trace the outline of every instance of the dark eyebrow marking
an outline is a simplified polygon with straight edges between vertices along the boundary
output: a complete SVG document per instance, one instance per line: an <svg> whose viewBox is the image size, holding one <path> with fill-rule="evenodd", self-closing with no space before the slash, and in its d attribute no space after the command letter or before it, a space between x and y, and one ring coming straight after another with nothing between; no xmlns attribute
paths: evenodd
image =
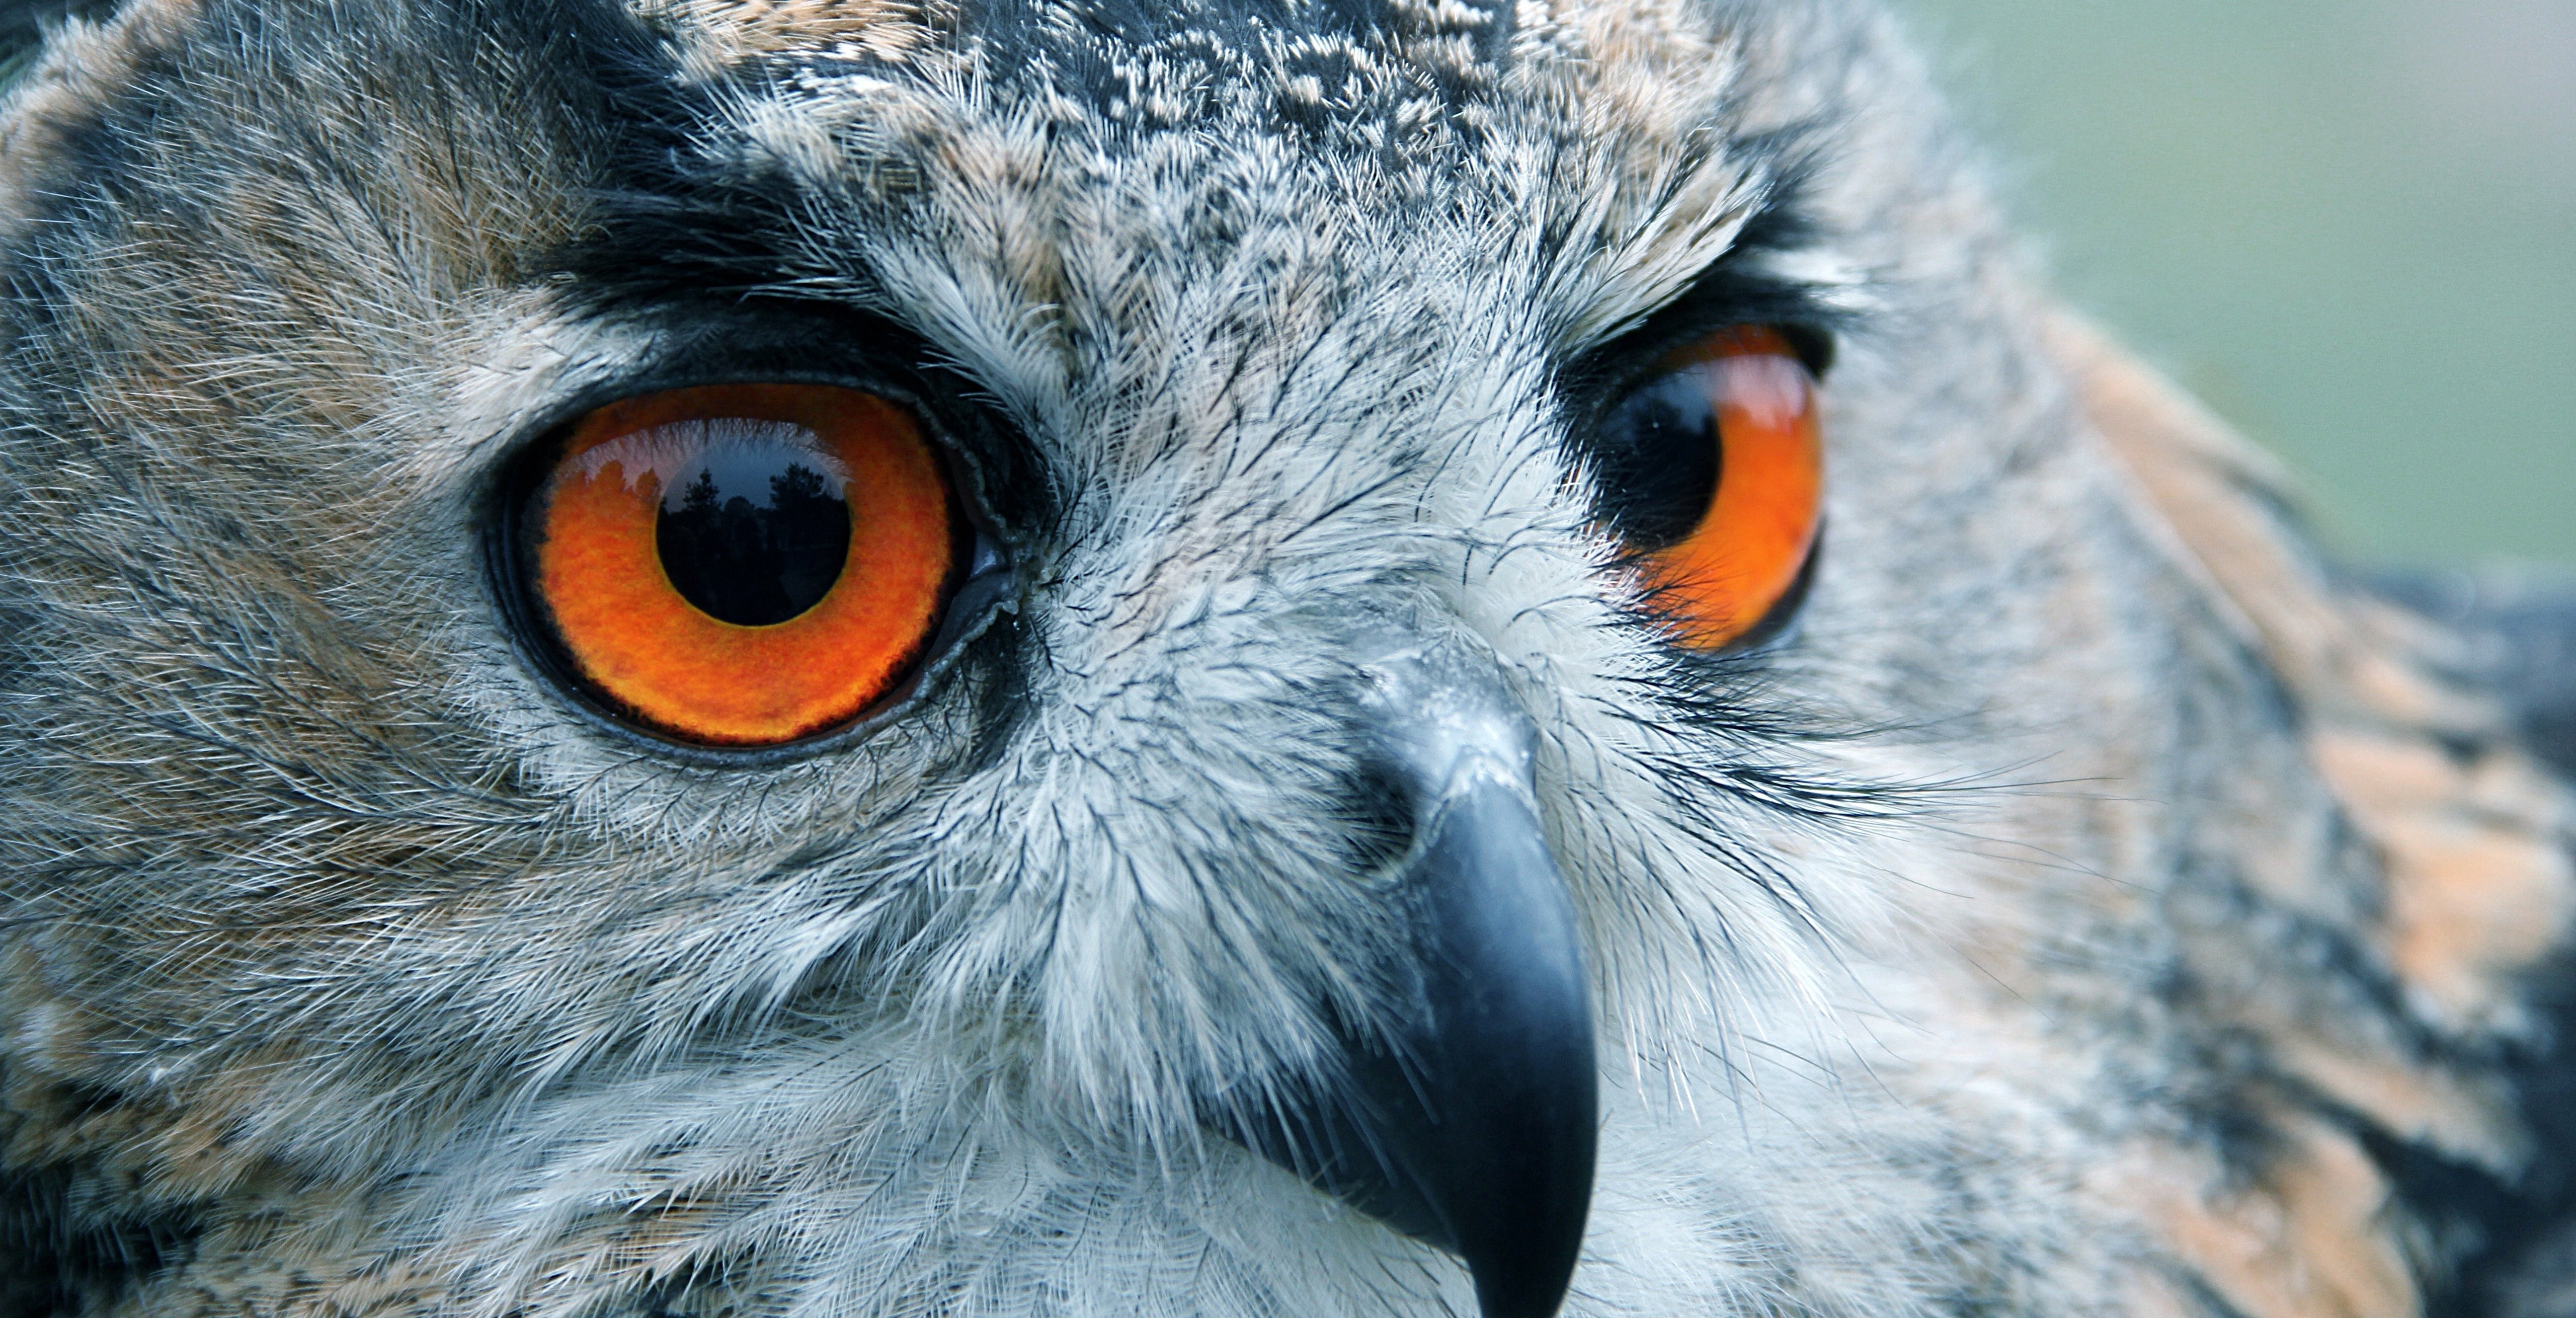
<svg viewBox="0 0 2576 1318"><path fill-rule="evenodd" d="M613 0L561 0L548 8L555 27L548 40L561 76L589 100L597 129L582 185L589 211L578 234L530 259L524 278L554 285L555 296L577 314L600 317L664 313L675 307L765 305L843 311L880 300L875 274L848 256L817 245L808 227L816 199L781 167L756 155L728 155L727 105L752 84L796 77L797 68L754 67L701 83L679 76L681 54L663 33ZM840 59L849 69L876 65L874 58Z"/></svg>
<svg viewBox="0 0 2576 1318"><path fill-rule="evenodd" d="M96 22L108 18L114 11L117 0L0 0L0 91L4 91L35 62L50 31L72 17Z"/></svg>
<svg viewBox="0 0 2576 1318"><path fill-rule="evenodd" d="M1769 257L1815 248L1827 237L1801 201L1809 168L1794 156L1779 166L1755 213L1743 225L1728 250L1709 263L1681 292L1629 329L1572 357L1560 370L1561 388L1583 406L1639 375L1667 353L1710 332L1741 323L1777 327L1820 379L1832 366L1835 334L1854 314L1829 300L1821 288L1772 272Z"/></svg>

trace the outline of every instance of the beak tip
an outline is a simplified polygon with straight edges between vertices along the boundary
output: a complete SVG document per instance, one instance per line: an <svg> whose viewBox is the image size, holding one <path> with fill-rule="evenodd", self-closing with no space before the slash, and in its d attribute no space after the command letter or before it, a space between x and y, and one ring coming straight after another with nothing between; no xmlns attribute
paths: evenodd
<svg viewBox="0 0 2576 1318"><path fill-rule="evenodd" d="M1465 1256L1475 1286L1481 1318L1551 1318L1558 1313L1568 1293L1579 1248L1567 1248L1521 1253L1489 1252L1472 1253ZM1579 1247L1580 1222L1572 1233L1573 1244Z"/></svg>
<svg viewBox="0 0 2576 1318"><path fill-rule="evenodd" d="M1561 1088L1555 1096L1564 1109L1544 1128L1503 1133L1496 1143L1517 1144L1523 1154L1515 1177L1507 1172L1480 1195L1452 1193L1454 1245L1473 1277L1483 1318L1552 1318L1563 1304L1579 1259L1587 1222L1594 1168L1596 1115L1591 1093L1570 1094Z"/></svg>

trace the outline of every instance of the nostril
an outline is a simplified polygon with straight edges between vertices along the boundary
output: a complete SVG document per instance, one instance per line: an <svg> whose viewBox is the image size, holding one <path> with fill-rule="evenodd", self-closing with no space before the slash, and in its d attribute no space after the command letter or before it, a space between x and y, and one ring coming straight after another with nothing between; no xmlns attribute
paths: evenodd
<svg viewBox="0 0 2576 1318"><path fill-rule="evenodd" d="M1395 868L1413 850L1416 834L1416 803L1412 789L1395 773L1378 765L1365 765L1349 777L1339 814L1356 873L1379 874Z"/></svg>

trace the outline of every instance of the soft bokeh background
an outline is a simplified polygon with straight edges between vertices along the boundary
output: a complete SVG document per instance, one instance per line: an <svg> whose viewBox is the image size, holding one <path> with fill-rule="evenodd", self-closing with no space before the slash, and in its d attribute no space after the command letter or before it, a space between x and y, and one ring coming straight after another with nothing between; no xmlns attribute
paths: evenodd
<svg viewBox="0 0 2576 1318"><path fill-rule="evenodd" d="M2303 478L2329 534L2363 560L2477 567L2514 559L2558 574L2576 568L2576 0L1901 0L1960 108L1996 148L2010 204L2047 251L2058 286L2286 459Z"/></svg>

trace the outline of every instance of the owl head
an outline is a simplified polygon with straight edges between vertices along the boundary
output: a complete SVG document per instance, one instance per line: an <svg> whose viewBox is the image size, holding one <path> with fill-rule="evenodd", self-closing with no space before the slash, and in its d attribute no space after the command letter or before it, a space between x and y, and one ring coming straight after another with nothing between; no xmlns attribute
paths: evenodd
<svg viewBox="0 0 2576 1318"><path fill-rule="evenodd" d="M2265 1265L2223 1266L2272 1219L2349 1232L2359 1295L2417 1293L2401 1221L2342 1221L2316 1176L2373 1177L2366 1136L2508 1178L2528 1143L2503 1081L2426 1060L2536 1037L2518 988L2568 898L2555 795L2529 788L2487 924L2428 954L2381 934L2408 899L2318 733L2351 726L2522 763L2314 570L2257 464L2038 295L1890 21L1865 4L677 0L133 0L49 26L0 109L0 948L0 1089L28 1303L93 1314L855 1315L1776 1313L2113 1312L2154 1299L2264 1316Z"/></svg>

